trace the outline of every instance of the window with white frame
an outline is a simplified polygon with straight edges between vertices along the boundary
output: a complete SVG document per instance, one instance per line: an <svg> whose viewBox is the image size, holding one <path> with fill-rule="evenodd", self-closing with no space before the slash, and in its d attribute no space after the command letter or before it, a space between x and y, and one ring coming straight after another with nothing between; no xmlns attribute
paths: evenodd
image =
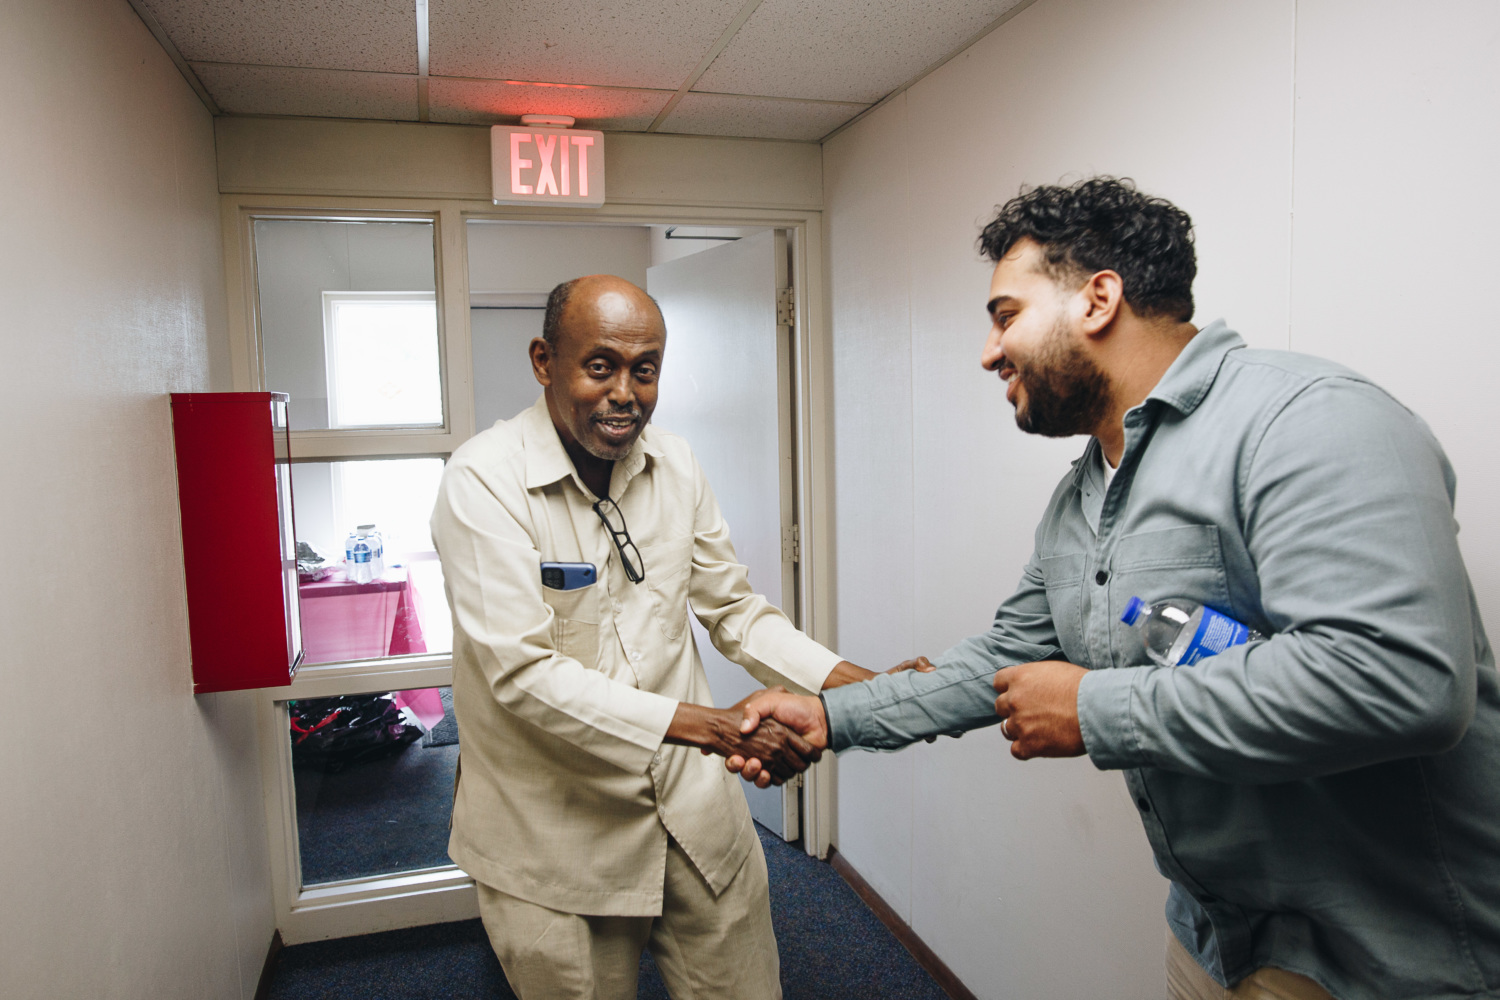
<svg viewBox="0 0 1500 1000"><path fill-rule="evenodd" d="M383 662L450 651L451 628L440 566L427 527L447 452L451 451L437 277L436 225L431 218L258 218L253 222L260 352L266 388L289 393L293 451L293 500L299 547L299 587L306 665L359 663L380 671Z"/></svg>

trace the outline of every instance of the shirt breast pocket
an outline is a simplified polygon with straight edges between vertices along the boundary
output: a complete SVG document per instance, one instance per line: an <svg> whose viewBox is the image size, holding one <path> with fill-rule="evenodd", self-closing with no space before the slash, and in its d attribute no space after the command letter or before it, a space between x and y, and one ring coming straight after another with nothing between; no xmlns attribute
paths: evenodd
<svg viewBox="0 0 1500 1000"><path fill-rule="evenodd" d="M650 589L655 613L660 629L668 639L677 640L687 626L689 584L692 570L693 538L689 533L681 537L659 542L642 548L642 557L646 567L645 582Z"/></svg>
<svg viewBox="0 0 1500 1000"><path fill-rule="evenodd" d="M559 653L570 657L591 668L596 667L599 649L600 616L599 609L599 585L595 583L585 587L569 590L559 590L543 587L544 602L553 610L551 633L554 649Z"/></svg>
<svg viewBox="0 0 1500 1000"><path fill-rule="evenodd" d="M1082 601L1082 586L1086 555L1079 552L1041 557L1039 561L1053 623L1059 642L1068 661L1077 664L1086 664L1083 638Z"/></svg>
<svg viewBox="0 0 1500 1000"><path fill-rule="evenodd" d="M1147 605L1169 598L1182 598L1204 604L1233 616L1236 610L1231 606L1219 529L1215 524L1177 526L1123 535L1114 554L1110 596L1112 617L1116 634L1116 649L1125 649L1130 662L1146 662L1144 647L1131 628L1118 620L1131 596L1140 597Z"/></svg>

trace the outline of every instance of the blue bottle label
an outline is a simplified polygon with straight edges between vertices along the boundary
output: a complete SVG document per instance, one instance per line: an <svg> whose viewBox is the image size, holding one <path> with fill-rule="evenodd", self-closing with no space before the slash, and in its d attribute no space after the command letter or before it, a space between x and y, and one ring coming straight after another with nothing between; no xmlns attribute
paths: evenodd
<svg viewBox="0 0 1500 1000"><path fill-rule="evenodd" d="M1230 647L1247 642L1251 631L1239 622L1208 607L1204 607L1203 615L1192 641L1179 660L1179 665L1194 665L1204 658L1217 654Z"/></svg>

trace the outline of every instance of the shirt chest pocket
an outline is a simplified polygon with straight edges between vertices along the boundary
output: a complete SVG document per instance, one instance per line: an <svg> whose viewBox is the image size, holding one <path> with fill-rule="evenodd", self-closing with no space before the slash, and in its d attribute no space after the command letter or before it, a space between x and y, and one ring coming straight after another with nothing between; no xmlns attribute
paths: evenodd
<svg viewBox="0 0 1500 1000"><path fill-rule="evenodd" d="M1084 645L1082 607L1083 576L1087 557L1081 552L1041 557L1039 561L1053 623L1060 645L1068 661L1080 665L1088 664Z"/></svg>
<svg viewBox="0 0 1500 1000"><path fill-rule="evenodd" d="M1115 633L1115 649L1124 651L1127 662L1145 662L1144 648L1132 628L1118 620L1131 596L1140 597L1147 605L1169 598L1182 598L1204 604L1235 617L1235 609L1231 606L1219 529L1215 524L1177 526L1123 535L1114 553L1110 593L1110 607Z"/></svg>
<svg viewBox="0 0 1500 1000"><path fill-rule="evenodd" d="M650 589L654 613L661 631L668 639L676 640L682 635L687 624L689 583L691 575L693 538L690 533L642 548L642 556L647 568L645 583Z"/></svg>
<svg viewBox="0 0 1500 1000"><path fill-rule="evenodd" d="M598 583L571 590L559 590L543 587L544 602L552 609L551 635L554 649L559 653L577 660L587 667L596 668L599 653L600 611L599 605L601 589Z"/></svg>

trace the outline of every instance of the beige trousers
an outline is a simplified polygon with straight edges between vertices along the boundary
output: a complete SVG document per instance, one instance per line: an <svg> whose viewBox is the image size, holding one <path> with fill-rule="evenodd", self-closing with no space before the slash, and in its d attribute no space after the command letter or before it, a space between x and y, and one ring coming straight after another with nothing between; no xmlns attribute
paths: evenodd
<svg viewBox="0 0 1500 1000"><path fill-rule="evenodd" d="M1330 994L1312 980L1302 975L1273 967L1262 967L1231 989L1226 989L1213 980L1190 955L1168 928L1166 954L1166 975L1169 1000L1332 1000Z"/></svg>
<svg viewBox="0 0 1500 1000"><path fill-rule="evenodd" d="M606 917L561 913L477 883L481 919L510 986L521 1000L635 1000L641 952L649 949L673 1000L781 1000L778 955L771 922L766 863L758 840L736 876L717 899L675 841L669 840L666 862L663 913L658 917Z"/></svg>

